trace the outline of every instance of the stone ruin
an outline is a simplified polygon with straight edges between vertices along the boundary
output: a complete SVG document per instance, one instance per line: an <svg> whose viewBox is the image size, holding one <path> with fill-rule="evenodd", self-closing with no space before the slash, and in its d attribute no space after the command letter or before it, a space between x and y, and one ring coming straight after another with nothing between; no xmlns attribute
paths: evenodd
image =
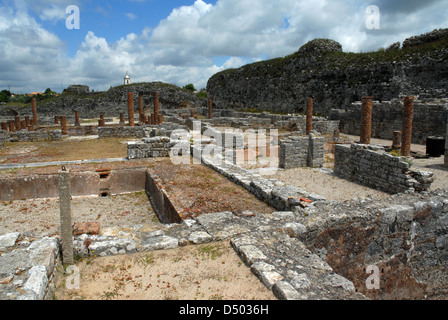
<svg viewBox="0 0 448 320"><path fill-rule="evenodd" d="M228 240L243 261L269 290L282 299L446 299L448 234L448 190L428 192L433 174L410 169L406 156L395 156L383 149L370 144L372 120L371 96L363 99L360 143L348 145L337 142L339 124L344 122L315 117L309 111L306 116L238 113L231 110L213 109L211 100L206 108L196 107L186 116L184 110L160 110L157 93L153 93L155 98L154 112L148 117L139 106L138 121L134 113L133 96L129 94L128 124L124 120L124 114L120 114L120 125L108 126L101 117L97 131L99 137L125 137L142 139L128 144L128 159L167 157L181 153L189 159L195 159L247 190L278 211L270 215L247 211L242 213L218 212L202 215L194 219L185 219L178 214L156 176L145 170L120 172L84 173L78 185L71 185L73 195L83 191L103 195L144 188L160 220L167 227L155 232L146 232L135 226L132 231L139 236L119 237L84 233L61 238L46 238L29 243L18 243L19 233L0 235L0 284L12 291L20 284L22 294L2 294L2 298L13 297L20 299L44 299L50 295L58 263L64 258L64 242L72 242L74 253L80 256L104 256L175 248L190 243L195 244ZM320 195L264 177L257 172L239 166L236 155L239 150L249 150L240 132L224 133L217 126L226 126L258 132L263 129L288 128L295 130L277 134L278 143L268 143L269 147L278 151L278 166L283 168L322 167L325 143L336 143L334 175L394 194L386 200L329 201ZM21 183L24 194L14 195L1 190L0 201L26 196L27 187L31 190L54 177L37 177ZM400 150L406 150L412 138L412 126L403 121ZM200 115L199 134L206 136L198 144L188 132L196 126ZM58 138L71 132L65 119L61 117L61 131L57 130ZM12 141L13 132L1 130L0 141ZM43 188L57 197L58 190ZM445 147L445 165L448 154L448 141ZM307 109L312 110L312 100L308 99ZM91 186L92 190L84 190L83 184ZM79 127L79 113L74 126ZM129 186L123 187L124 181L129 181ZM39 127L37 120L31 124ZM371 274L378 276L372 281Z"/></svg>

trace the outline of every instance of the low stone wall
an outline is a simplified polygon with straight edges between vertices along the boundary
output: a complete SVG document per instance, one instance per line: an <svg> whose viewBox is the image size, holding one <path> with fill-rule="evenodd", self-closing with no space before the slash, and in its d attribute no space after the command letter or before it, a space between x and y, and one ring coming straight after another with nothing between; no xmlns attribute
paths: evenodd
<svg viewBox="0 0 448 320"><path fill-rule="evenodd" d="M211 155L203 152L204 146L197 145L193 145L191 153L195 158L200 159L201 163L211 168L224 176L236 184L241 186L253 194L258 198L278 210L283 211L292 210L303 205L306 200L317 201L322 201L326 199L322 196L314 193L310 193L297 187L286 185L282 182L276 179L266 179L256 172L245 169L235 164L230 161L226 161L225 157L220 154Z"/></svg>
<svg viewBox="0 0 448 320"><path fill-rule="evenodd" d="M322 167L324 162L324 146L325 142L323 137L311 133L309 136L296 137L292 137L280 141L279 166L281 168L287 169L305 167Z"/></svg>
<svg viewBox="0 0 448 320"><path fill-rule="evenodd" d="M36 131L22 131L10 132L8 141L13 142L29 142L50 141L56 141L62 139L62 130L38 130Z"/></svg>
<svg viewBox="0 0 448 320"><path fill-rule="evenodd" d="M359 183L363 185L393 194L409 191L415 191L419 192L428 190L433 180L433 173L422 171L418 171L410 169L410 163L403 157L396 157L385 152L383 148L359 144L354 144L350 145L335 145L335 161L334 172L336 176Z"/></svg>
<svg viewBox="0 0 448 320"><path fill-rule="evenodd" d="M177 142L171 142L171 139L168 137L153 137L151 138L143 138L142 141L134 142L128 142L127 149L128 159L136 159L158 157L169 157L171 149Z"/></svg>
<svg viewBox="0 0 448 320"><path fill-rule="evenodd" d="M160 179L156 176L147 171L146 174L146 180L145 189L152 206L156 213L160 221L165 224L180 223L182 222L182 218L176 210L174 206L169 199L165 190L162 186Z"/></svg>
<svg viewBox="0 0 448 320"><path fill-rule="evenodd" d="M145 137L145 134L144 127L138 126L133 127L127 126L117 126L115 127L99 127L98 130L98 135L100 139L103 138L141 138Z"/></svg>

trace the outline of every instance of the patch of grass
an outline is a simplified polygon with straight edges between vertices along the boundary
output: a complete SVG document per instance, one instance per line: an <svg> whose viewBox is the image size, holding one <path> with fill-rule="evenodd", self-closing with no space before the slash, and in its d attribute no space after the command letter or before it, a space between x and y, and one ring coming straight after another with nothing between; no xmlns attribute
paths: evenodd
<svg viewBox="0 0 448 320"><path fill-rule="evenodd" d="M225 252L226 248L221 244L217 243L219 244L212 244L200 246L198 249L199 254L206 258L212 259L213 260L217 258L222 256Z"/></svg>

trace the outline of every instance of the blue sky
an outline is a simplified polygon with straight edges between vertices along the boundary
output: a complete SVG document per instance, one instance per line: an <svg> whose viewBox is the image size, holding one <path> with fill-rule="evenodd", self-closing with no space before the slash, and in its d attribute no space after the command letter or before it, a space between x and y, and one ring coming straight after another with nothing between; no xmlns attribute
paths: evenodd
<svg viewBox="0 0 448 320"><path fill-rule="evenodd" d="M0 8L0 89L7 89L10 85L13 91L19 93L44 90L48 87L59 92L70 84L85 84L96 90L107 90L111 86L120 85L127 70L133 82L152 81L163 81L181 86L192 82L198 89L205 87L208 79L218 71L266 59L285 56L297 51L304 43L316 38L330 38L341 43L344 51L358 52L376 50L411 36L428 32L436 28L448 28L448 0L276 0L180 0L170 1L148 0L1 0ZM68 5L77 5L80 11L80 29L66 29L66 20L69 15L65 12ZM372 4L379 8L380 29L368 29L365 22L371 17L366 12L366 8Z"/></svg>

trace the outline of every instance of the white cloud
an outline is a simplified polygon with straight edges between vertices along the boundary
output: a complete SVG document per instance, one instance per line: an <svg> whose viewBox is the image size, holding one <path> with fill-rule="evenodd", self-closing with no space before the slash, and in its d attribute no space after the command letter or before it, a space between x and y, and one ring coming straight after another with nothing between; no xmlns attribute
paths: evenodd
<svg viewBox="0 0 448 320"><path fill-rule="evenodd" d="M132 13L126 13L126 17L130 19L130 20L134 20L138 17L134 14Z"/></svg>
<svg viewBox="0 0 448 320"><path fill-rule="evenodd" d="M162 81L183 85L191 82L198 88L205 87L207 80L215 73L227 68L233 68L265 58L273 58L287 55L297 51L300 46L315 38L330 38L340 42L345 51L375 50L410 36L429 31L435 28L448 27L448 6L441 0L431 0L426 3L415 0L400 0L396 1L374 0L345 1L341 0L277 0L218 0L214 6L203 0L197 0L192 5L176 8L155 27L137 30L113 42L91 30L83 30L85 37L74 57L67 57L64 53L64 42L36 21L57 21L66 17L65 8L71 4L80 5L80 0L5 0L0 6L0 75L0 85L14 84L30 91L39 90L36 86L51 86L62 81L67 85L73 83L85 83L98 90L108 89L110 85L120 84L127 70L134 81ZM381 30L367 30L365 26L365 8L371 4L377 4L381 10ZM131 21L137 17L134 13L124 13ZM221 57L219 66L213 63L215 57ZM144 2L144 0L127 0L131 2ZM112 12L113 8L109 7L108 12Z"/></svg>

